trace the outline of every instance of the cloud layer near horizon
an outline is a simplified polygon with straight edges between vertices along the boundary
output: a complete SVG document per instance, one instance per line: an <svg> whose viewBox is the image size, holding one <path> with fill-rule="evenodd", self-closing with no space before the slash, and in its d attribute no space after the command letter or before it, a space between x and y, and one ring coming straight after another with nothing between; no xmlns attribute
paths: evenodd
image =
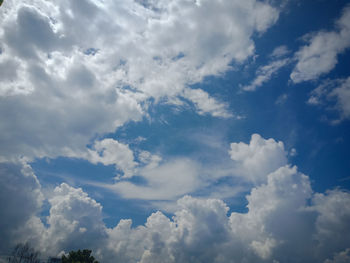
<svg viewBox="0 0 350 263"><path fill-rule="evenodd" d="M8 225L2 227L2 236L8 241L2 244L2 249L9 249L14 243L28 241L45 255L56 255L62 251L84 247L93 249L96 257L105 262L265 262L285 262L291 259L295 262L332 262L333 258L348 258L350 210L348 205L350 201L350 194L341 190L332 190L325 193L314 193L311 188L309 177L297 171L297 167L283 166L268 175L266 183L253 187L247 197L247 213L230 212L226 204L218 199L200 199L186 196L178 200L172 220L159 211L149 216L145 225L133 228L131 219L121 220L114 228L107 228L103 221L102 206L90 197L81 188L74 188L64 183L56 187L47 198L50 205L50 211L45 224L38 216L42 208L43 197L40 185L27 164L9 165L1 164L1 193L7 195L0 204L1 211ZM24 209L9 204L20 203ZM15 180L17 184L11 184L10 180ZM28 187L23 188L24 182Z"/></svg>
<svg viewBox="0 0 350 263"><path fill-rule="evenodd" d="M128 198L128 193L133 198L160 199L163 195L172 199L180 196L173 208L173 218L169 218L159 211L150 215L145 225L132 227L132 219L121 220L112 228L107 227L103 220L103 207L81 189L62 183L53 190L44 192L30 166L23 161L16 164L1 163L0 208L3 213L1 233L6 240L0 247L1 251L7 251L17 242L29 242L45 256L54 256L66 251L83 247L93 249L96 257L104 262L269 262L285 262L291 259L296 262L331 262L347 258L350 239L348 233L350 225L350 193L337 189L318 194L312 191L309 177L298 171L296 166L289 166L283 143L270 139L265 139L257 134L253 134L249 143L231 143L231 149L228 153L235 165L231 176L241 176L243 180L252 183L246 198L248 211L244 213L229 211L228 207L222 200L207 198L195 198L185 194L193 190L174 185L183 191L180 193L163 186L170 186L171 177L175 177L183 183L181 173L187 174L191 169L186 166L178 171L179 163L174 164L175 168L168 168L173 164L166 164L157 168L159 159L152 163L152 155L145 152L141 154L146 166L142 168L145 178L152 183L144 189L137 189L133 192L132 188L123 185L121 194ZM102 145L106 147L111 146L101 158L113 165L113 160L108 157L116 147L124 147L111 140ZM48 217L39 217L45 201L50 207ZM157 189L153 184L160 184L167 181ZM199 184L185 183L189 187ZM158 169L148 174L149 169ZM169 173L173 169L174 174Z"/></svg>

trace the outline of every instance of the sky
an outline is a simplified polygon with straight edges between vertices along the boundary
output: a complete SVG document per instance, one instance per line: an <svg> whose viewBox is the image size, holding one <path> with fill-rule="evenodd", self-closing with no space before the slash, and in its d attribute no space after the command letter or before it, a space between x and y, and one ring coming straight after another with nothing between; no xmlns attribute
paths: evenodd
<svg viewBox="0 0 350 263"><path fill-rule="evenodd" d="M349 1L255 0L84 0L77 1L5 0L0 10L0 262L4 262L16 244L27 242L40 253L42 259L59 256L72 250L89 248L100 262L146 263L197 262L318 262L331 263L350 262L350 163L348 150L350 146L350 7Z"/></svg>

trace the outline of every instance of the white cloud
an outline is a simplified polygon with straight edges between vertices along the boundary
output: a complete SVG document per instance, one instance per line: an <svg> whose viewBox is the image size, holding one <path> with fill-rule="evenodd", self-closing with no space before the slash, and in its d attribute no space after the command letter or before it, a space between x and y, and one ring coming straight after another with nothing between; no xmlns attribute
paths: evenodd
<svg viewBox="0 0 350 263"><path fill-rule="evenodd" d="M64 249L76 249L81 248L81 245L85 247L98 248L105 237L105 228L102 218L102 206L92 199L84 192L80 189L73 188L64 183L55 188L53 192L46 191L51 195L44 197L40 183L29 165L22 161L22 163L0 163L0 206L2 217L0 221L0 226L1 240L0 249L1 253L8 253L18 243L28 242L43 254L41 256L55 256ZM46 222L46 227L39 216L43 208L43 201L47 198L51 207Z"/></svg>
<svg viewBox="0 0 350 263"><path fill-rule="evenodd" d="M350 236L342 234L347 232L349 228L350 213L349 200L350 194L347 192L343 192L336 190L326 192L325 194L316 194L313 199L313 207L319 214L316 220L316 235L315 235L317 242L316 252L323 256L331 254L335 251L340 251L345 250L350 242ZM330 239L332 239L333 243L329 243Z"/></svg>
<svg viewBox="0 0 350 263"><path fill-rule="evenodd" d="M175 200L186 194L194 194L206 197L209 195L213 197L228 198L235 196L247 190L247 186L240 185L247 183L260 184L266 182L268 174L287 164L288 151L285 151L283 142L278 142L273 139L265 139L257 134L253 134L248 145L242 142L236 143L231 143L231 149L229 152L230 159L226 158L205 164L201 164L192 158L175 158L164 160L159 156L146 151L142 151L137 154L138 162L134 161L133 155L130 149L123 145L123 149L116 149L108 155L112 157L113 162L107 162L107 157L104 163L109 164L116 163L119 168L123 162L130 164L132 172L126 176L121 177L121 180L111 185L107 185L96 182L90 182L91 184L111 190L125 198L130 199L139 199L152 201L152 204L163 209L173 209ZM104 157L97 157L93 160L94 152L90 151L90 155L85 158L91 158L91 161L103 159ZM212 147L223 147L220 143L209 146ZM201 137L201 141L210 140L210 138ZM238 178L241 179L233 183L232 181ZM119 159L118 155L124 155ZM140 179L135 182L136 178Z"/></svg>
<svg viewBox="0 0 350 263"><path fill-rule="evenodd" d="M254 43L251 38L256 31L262 33L275 23L278 17L278 10L263 2L252 0L243 2L231 1L201 1L199 5L194 1L150 1L146 2L134 1L94 1L84 0L78 5L73 1L39 1L26 0L20 2L9 0L2 7L0 34L1 45L0 64L1 74L6 75L1 81L0 95L2 99L0 110L1 155L9 161L23 155L32 158L81 155L92 138L112 132L128 121L140 121L145 112L142 106L151 99L167 99L170 103L184 97L192 101L199 113L223 117L231 117L225 105L200 89L190 90L188 86L200 82L206 76L221 74L229 69L232 62L241 62L254 53Z"/></svg>
<svg viewBox="0 0 350 263"><path fill-rule="evenodd" d="M307 35L303 38L309 43L302 47L295 55L298 62L290 76L294 83L299 83L303 81L307 81L316 79L320 76L329 72L334 68L337 63L337 56L342 53L348 48L350 47L350 7L347 6L343 9L341 17L336 22L336 29L333 31L321 31Z"/></svg>
<svg viewBox="0 0 350 263"><path fill-rule="evenodd" d="M260 87L266 82L270 80L273 75L274 74L283 67L287 65L290 61L289 57L284 59L282 59L273 61L269 64L258 68L256 75L257 75L255 79L250 84L246 86L242 86L241 89L245 91L254 91L259 87Z"/></svg>
<svg viewBox="0 0 350 263"><path fill-rule="evenodd" d="M234 178L240 178L243 183L247 182L257 184L265 182L268 174L287 164L287 160L288 152L285 151L283 142L278 142L273 139L265 139L257 134L253 134L250 143L246 144L242 142L236 143L231 143L231 150L228 152L231 159L227 158L221 162L215 162L204 165L199 163L192 158L175 158L164 160L158 155L146 151L142 151L136 154L138 161L134 161L134 154L128 147L112 139L106 139L99 142L95 142L95 150L89 150L89 154L80 157L90 160L92 163L101 162L106 165L116 164L116 167L124 171L125 175L120 177L121 180L111 185L107 185L96 182L90 182L91 184L105 188L116 192L124 198L150 200L154 201L160 205L164 204L165 208L173 205L167 202L163 203L160 201L173 201L186 194L192 194L199 190L202 194L225 198L232 197L246 189L240 185L231 185L230 181ZM218 184L218 180L224 181ZM210 146L219 147L215 144ZM135 178L142 179L136 181ZM208 139L204 137L203 140Z"/></svg>
<svg viewBox="0 0 350 263"><path fill-rule="evenodd" d="M215 117L221 117L225 118L232 117L232 113L230 113L227 109L227 105L218 103L216 99L210 97L208 93L200 89L185 89L183 95L184 93L184 97L192 101L194 104L199 114L210 114Z"/></svg>
<svg viewBox="0 0 350 263"><path fill-rule="evenodd" d="M331 124L337 124L342 121L350 118L350 77L344 79L329 80L324 82L311 92L307 103L311 105L322 106L329 110L336 110L340 115L336 118L330 119Z"/></svg>
<svg viewBox="0 0 350 263"><path fill-rule="evenodd" d="M231 158L235 163L235 175L244 177L246 180L251 181L255 183L259 183L265 181L268 174L274 171L278 168L287 164L287 154L284 148L284 144L280 141L278 142L273 139L268 139L266 140L258 134L253 134L251 137L250 143L248 144L242 142L236 143L231 143L231 149L229 152Z"/></svg>
<svg viewBox="0 0 350 263"><path fill-rule="evenodd" d="M92 150L88 149L88 151L85 155L87 156L79 156L87 159L92 163L96 164L97 163L101 163L105 165L115 165L117 170L118 169L122 170L125 178L130 177L134 175L134 169L137 164L134 160L134 155L132 151L128 146L117 141L113 139L108 138L100 141L95 141L94 145Z"/></svg>
<svg viewBox="0 0 350 263"><path fill-rule="evenodd" d="M73 157L89 160L92 164L101 163L105 165L115 165L116 169L123 171L123 175L116 176L117 181L113 184L102 184L98 182L87 182L90 184L112 190L124 198L131 199L155 200L158 202L162 200L174 200L201 187L204 183L200 177L200 165L189 158L175 158L167 160L163 160L161 156L145 151L136 152L137 161L135 160L133 151L128 146L113 139L108 138L100 141L96 141L91 149L79 156ZM134 183L137 178L141 179L141 182Z"/></svg>
<svg viewBox="0 0 350 263"><path fill-rule="evenodd" d="M275 104L278 105L282 105L287 101L288 97L288 96L287 94L283 94L281 95L276 99Z"/></svg>
<svg viewBox="0 0 350 263"><path fill-rule="evenodd" d="M273 76L275 74L282 68L286 66L291 62L291 58L282 58L284 57L290 52L287 47L287 46L282 45L275 48L269 56L271 57L271 60L267 65L261 66L257 69L255 74L256 76L254 80L248 85L240 86L242 91L254 91L265 83L269 81Z"/></svg>
<svg viewBox="0 0 350 263"><path fill-rule="evenodd" d="M174 200L201 187L202 183L199 177L199 165L195 162L189 159L174 159L158 164L158 159L156 163L152 162L148 165L140 168L137 175L141 176L146 182L143 184L136 184L131 181L125 181L117 182L113 185L105 186L115 191L124 198L134 199L155 200Z"/></svg>
<svg viewBox="0 0 350 263"><path fill-rule="evenodd" d="M348 78L342 81L341 85L335 88L328 96L336 98L336 107L340 113L342 119L349 119L350 117L350 77L348 77Z"/></svg>
<svg viewBox="0 0 350 263"><path fill-rule="evenodd" d="M241 165L241 170L251 168L248 172L250 179L258 180L262 183L252 188L247 196L247 213L242 213L233 211L228 215L229 208L222 200L203 198L199 199L188 196L179 199L174 209L174 216L170 219L159 211L149 216L145 225L132 228L132 220L122 220L113 228L106 227L103 221L103 207L79 188L74 188L64 183L58 186L52 191L47 191L50 208L45 224L38 215L42 208L43 196L39 182L27 164L1 164L0 174L2 198L0 204L3 214L0 223L7 226L1 230L7 241L0 249L9 249L13 243L29 241L46 256L53 256L65 251L81 248L91 248L98 259L104 262L200 262L284 262L292 258L296 261L317 262L346 259L348 255L350 211L347 206L350 201L350 194L340 190L335 190L314 194L311 188L309 177L297 171L297 168L286 165L286 155L283 144L272 139L265 140L255 133L249 144L241 143L232 143L230 152L232 159ZM139 158L144 166L139 168L142 175L148 181L145 186L123 184L120 190L122 194L131 198L156 199L175 199L198 187L198 168L189 160L177 160L162 162L160 158L147 152L141 152ZM264 175L264 179L257 174L259 168ZM115 141L107 141L109 146L115 146Z"/></svg>
<svg viewBox="0 0 350 263"><path fill-rule="evenodd" d="M273 58L279 58L284 56L290 53L290 52L287 46L283 45L276 47L272 52L270 56Z"/></svg>
<svg viewBox="0 0 350 263"><path fill-rule="evenodd" d="M226 104L218 101L200 89L190 90L188 86L200 82L206 76L221 74L230 68L230 62L241 62L254 53L254 44L251 37L256 32L262 33L278 19L278 11L265 3L253 0L244 1L143 1L143 5L135 1L57 1L27 0L19 2L7 0L1 8L0 27L1 52L0 59L0 94L2 101L0 105L0 160L11 160L23 155L29 158L66 156L73 157L82 156L92 161L115 165L130 176L137 165L128 146L111 139L96 142L88 157L86 149L92 138L114 131L128 121L139 121L146 112L142 105L151 98L171 100L182 96L192 101L200 114L229 117ZM349 210L343 208L350 202L349 194L338 190L324 194L316 195L310 209L304 209L312 195L308 177L285 165L287 161L283 143L253 135L250 144L231 143L230 157L237 163L236 171L251 181L266 183L254 188L247 197L249 212L227 214L229 209L221 199L198 199L187 196L180 199L174 217L170 219L160 212L151 215L144 226L131 228L131 220L122 220L115 228L107 228L103 222L102 206L80 189L62 183L46 198L51 208L45 223L38 215L42 206L43 196L39 182L27 164L0 164L0 204L2 213L0 231L5 241L0 244L2 250L17 242L29 240L46 255L56 255L61 252L84 247L92 248L99 259L109 263L118 260L125 262L227 262L234 260L242 262L282 261L288 256L318 262L346 250L349 227ZM117 182L115 186L123 197L133 198L174 200L201 187L198 164L188 159L179 159L161 162L161 157L143 152L138 156L143 166L136 171L148 184L141 186L126 180ZM317 248L323 252L312 256L306 252L315 249L314 236L318 241ZM334 218L335 209L342 210L341 218ZM327 240L329 248L322 250Z"/></svg>
<svg viewBox="0 0 350 263"><path fill-rule="evenodd" d="M316 227L325 215L334 209L327 205L322 210L315 204L308 206L308 201L313 197L308 177L298 172L296 166L292 168L285 166L270 174L267 183L253 189L247 197L248 203L248 212L227 214L229 209L224 202L214 199L198 199L187 196L178 201L178 207L172 221L159 212L152 214L145 225L135 228L131 228L131 221L123 220L115 228L108 230L110 238L109 243L111 258L128 262L138 261L143 262L269 262L284 262L292 258L296 261L321 262L331 256L336 252L344 251L348 243L346 239L348 230L332 228L332 224L328 221L322 226L333 238L326 239L331 249L326 250L323 254L315 253L318 249L318 243L314 240L320 240L320 230ZM333 193L339 198L335 198L330 195L321 195L325 198L322 203L332 203L336 210L346 205L350 198L348 193L337 190ZM350 227L347 218L350 212L346 209L340 219L344 227Z"/></svg>
<svg viewBox="0 0 350 263"><path fill-rule="evenodd" d="M48 200L51 206L49 215L47 219L48 228L46 228L41 240L41 247L45 252L45 254L52 253L57 253L68 248L73 249L78 249L83 247L97 250L106 237L105 226L102 220L102 206L90 197L79 188L74 188L64 183L63 183L55 188Z"/></svg>
<svg viewBox="0 0 350 263"><path fill-rule="evenodd" d="M56 255L62 251L81 248L92 248L96 257L103 262L230 262L285 262L289 260L311 262L322 262L333 258L335 263L348 258L350 211L347 206L350 201L350 194L340 190L334 190L321 194L312 192L309 178L298 171L296 167L284 166L268 175L266 183L253 188L247 196L248 211L244 213L233 212L229 214L229 208L223 201L216 199L198 199L186 195L178 201L176 210L171 220L159 211L149 216L145 225L132 228L132 220L122 220L113 228L107 228L102 220L102 206L90 197L81 189L62 184L55 188L48 198L51 207L46 227L35 214L43 201L38 183L32 173L27 174L24 170L15 177L21 180L30 180L25 182L26 188L21 184L22 191L17 192L16 183L1 184L2 189L13 189L7 199L22 203L21 207L26 208L28 204L35 203L34 207L28 206L27 216L10 212L9 208L2 216L2 222L13 222L7 230L16 231L16 239L8 235L7 243L23 240L31 240L31 244L43 252L43 256ZM24 224L25 228L17 228L17 220ZM38 190L34 195L31 186ZM0 178L6 178L7 173L3 173ZM9 178L14 178L13 172Z"/></svg>
<svg viewBox="0 0 350 263"><path fill-rule="evenodd" d="M250 244L255 254L263 258L269 258L271 262L272 255L279 255L279 250L283 250L284 245L288 247L287 251L282 252L287 259L288 257L287 253L293 253L294 246L302 240L295 240L295 233L297 238L302 237L301 229L303 229L307 223L299 219L301 215L305 220L309 216L298 211L305 206L307 200L311 195L311 190L308 177L298 173L296 167L292 168L285 166L268 175L267 183L258 187L252 189L250 195L247 196L249 212L246 214L232 213L230 220L235 235L241 236L245 243ZM297 226L293 229L293 221Z"/></svg>

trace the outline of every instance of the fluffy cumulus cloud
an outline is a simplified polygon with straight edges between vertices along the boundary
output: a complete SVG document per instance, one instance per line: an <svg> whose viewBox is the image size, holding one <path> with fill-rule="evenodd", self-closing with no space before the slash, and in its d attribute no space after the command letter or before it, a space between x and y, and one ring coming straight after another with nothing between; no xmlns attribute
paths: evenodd
<svg viewBox="0 0 350 263"><path fill-rule="evenodd" d="M88 247L94 249L98 249L103 242L106 236L105 230L105 226L102 220L102 206L94 200L92 199L84 192L79 188L77 189L63 183L55 188L52 195L47 198L51 207L47 218L46 220L49 227L42 229L41 235L40 246L45 253L46 254L54 254L68 248L72 249L78 249L82 247Z"/></svg>
<svg viewBox="0 0 350 263"><path fill-rule="evenodd" d="M316 194L313 199L313 209L319 212L320 214L316 220L317 246L316 254L324 256L333 252L344 244L349 244L350 240L349 235L342 234L347 232L349 228L347 221L348 222L350 218L349 215L350 209L348 204L349 192L342 192L335 190L329 191L325 194ZM328 243L330 239L334 239L334 243ZM338 252L342 252L348 247L342 247L344 248Z"/></svg>
<svg viewBox="0 0 350 263"><path fill-rule="evenodd" d="M1 98L0 111L1 155L3 160L12 160L24 155L30 158L82 155L86 150L85 146L96 136L115 131L119 127L129 121L138 121L142 119L149 103L163 101L178 102L184 99L192 101L198 113L227 118L232 116L226 105L200 89L192 90L191 85L199 82L206 76L221 74L230 68L230 63L240 63L254 53L254 43L251 37L256 32L262 33L275 23L279 14L278 10L267 3L253 0L241 2L235 1L149 1L95 1L85 0L77 4L73 1L40 1L28 0L19 2L8 0L1 7L0 28L0 94Z"/></svg>
<svg viewBox="0 0 350 263"><path fill-rule="evenodd" d="M102 206L92 199L84 192L80 189L73 188L64 183L54 189L54 191L45 194L30 166L25 162L19 163L1 163L0 168L1 192L0 205L2 216L0 223L1 239L0 246L1 254L8 255L15 244L22 242L28 242L45 255L55 255L67 248L80 248L81 244L86 247L97 248L98 241L102 241L105 236L105 228L102 218ZM45 218L40 217L44 201L48 202L50 206L49 216Z"/></svg>
<svg viewBox="0 0 350 263"><path fill-rule="evenodd" d="M348 48L350 47L350 7L348 6L342 11L342 15L336 22L336 29L333 31L321 31L306 35L304 38L307 42L307 45L303 46L295 55L297 63L293 71L290 76L294 83L316 79L321 75L327 73L333 69L337 63L337 56Z"/></svg>
<svg viewBox="0 0 350 263"><path fill-rule="evenodd" d="M22 164L10 167L3 164L2 172L16 174L17 180L28 180L28 188L23 188L21 195L10 195L14 202L18 202L34 206L30 210L3 214L12 225L5 232L14 227L17 241L30 240L31 244L42 251L43 255L55 255L82 245L93 249L96 257L104 262L256 262L321 262L346 262L349 256L349 233L350 211L347 206L350 201L350 193L339 190L334 190L323 193L314 193L311 188L309 177L297 171L297 167L284 166L269 174L266 182L253 188L247 196L247 213L230 212L228 206L220 199L200 199L186 196L178 200L176 211L171 219L159 211L150 215L144 225L132 227L132 220L121 220L114 228L107 228L103 222L102 206L90 197L81 189L72 187L64 183L56 187L47 197L51 208L44 224L35 213L40 207L42 200L40 188L28 166ZM18 232L18 217L27 228L27 231ZM3 184L1 189L15 190Z"/></svg>
<svg viewBox="0 0 350 263"><path fill-rule="evenodd" d="M285 151L283 142L280 141L278 142L273 139L266 139L262 138L259 134L252 134L249 144L243 142L235 143L231 143L231 148L229 152L231 158L235 163L235 175L244 177L246 180L258 183L265 181L266 177L269 173L274 171L278 168L287 164L287 152Z"/></svg>
<svg viewBox="0 0 350 263"><path fill-rule="evenodd" d="M101 163L105 165L115 165L117 170L118 169L122 170L124 174L123 177L128 177L132 176L136 163L134 160L134 155L132 151L128 146L117 141L113 139L108 138L100 141L95 141L93 146L93 150L88 149L87 153L84 153L83 156L79 156L80 158L84 158L95 164L97 163Z"/></svg>
<svg viewBox="0 0 350 263"><path fill-rule="evenodd" d="M328 105L328 111L335 111L338 113L336 117L328 117L329 121L333 124L337 124L342 121L350 118L350 77L345 79L341 79L329 80L325 81L310 93L310 96L307 103L314 106L323 106Z"/></svg>

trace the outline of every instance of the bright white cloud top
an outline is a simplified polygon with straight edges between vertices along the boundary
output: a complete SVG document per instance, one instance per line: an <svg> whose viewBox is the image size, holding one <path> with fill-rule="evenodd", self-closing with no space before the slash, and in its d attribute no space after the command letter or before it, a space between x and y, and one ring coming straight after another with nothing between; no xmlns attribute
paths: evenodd
<svg viewBox="0 0 350 263"><path fill-rule="evenodd" d="M348 262L350 257L350 204L348 163L350 102L350 75L347 51L350 46L350 7L345 2L332 9L324 24L319 21L305 31L297 20L293 24L288 18L288 12L300 14L300 21L306 18L294 1L278 1L186 0L65 0L59 1L27 0L21 1L5 0L0 10L0 263L17 243L29 242L45 258L78 249L89 248L100 262L179 263L184 262ZM321 4L301 3L309 8ZM141 213L144 219L142 224L138 217Z"/></svg>
<svg viewBox="0 0 350 263"><path fill-rule="evenodd" d="M88 247L95 249L97 255L102 261L147 262L229 262L231 260L258 262L274 259L282 262L292 258L314 261L322 261L333 255L333 251L346 251L349 241L349 235L342 235L349 230L350 206L350 193L335 190L322 194L313 193L308 177L297 171L297 167L283 166L268 175L266 183L253 188L247 196L248 204L248 213L228 212L229 208L223 201L216 199L198 199L186 196L178 201L174 217L171 220L159 211L151 215L144 226L131 229L131 220L121 220L115 228L107 228L102 221L102 206L90 197L81 189L71 187L64 183L57 187L50 195L49 202L51 207L47 221L49 225L45 227L37 216L42 200L41 188L29 167L24 167L22 172L18 171L19 167L2 165L2 177L1 192L8 196L8 204L22 203L35 205L27 210L19 210L15 207L5 207L2 202L2 211L6 211L4 220L12 223L1 231L6 240L26 238L46 253L57 253L67 247L73 248ZM9 182L15 179L22 189L15 188ZM26 189L21 185L28 180ZM17 232L10 229L21 230L19 237ZM6 217L17 218L11 221ZM29 181L35 182L30 187ZM15 194L19 191L20 195Z"/></svg>

